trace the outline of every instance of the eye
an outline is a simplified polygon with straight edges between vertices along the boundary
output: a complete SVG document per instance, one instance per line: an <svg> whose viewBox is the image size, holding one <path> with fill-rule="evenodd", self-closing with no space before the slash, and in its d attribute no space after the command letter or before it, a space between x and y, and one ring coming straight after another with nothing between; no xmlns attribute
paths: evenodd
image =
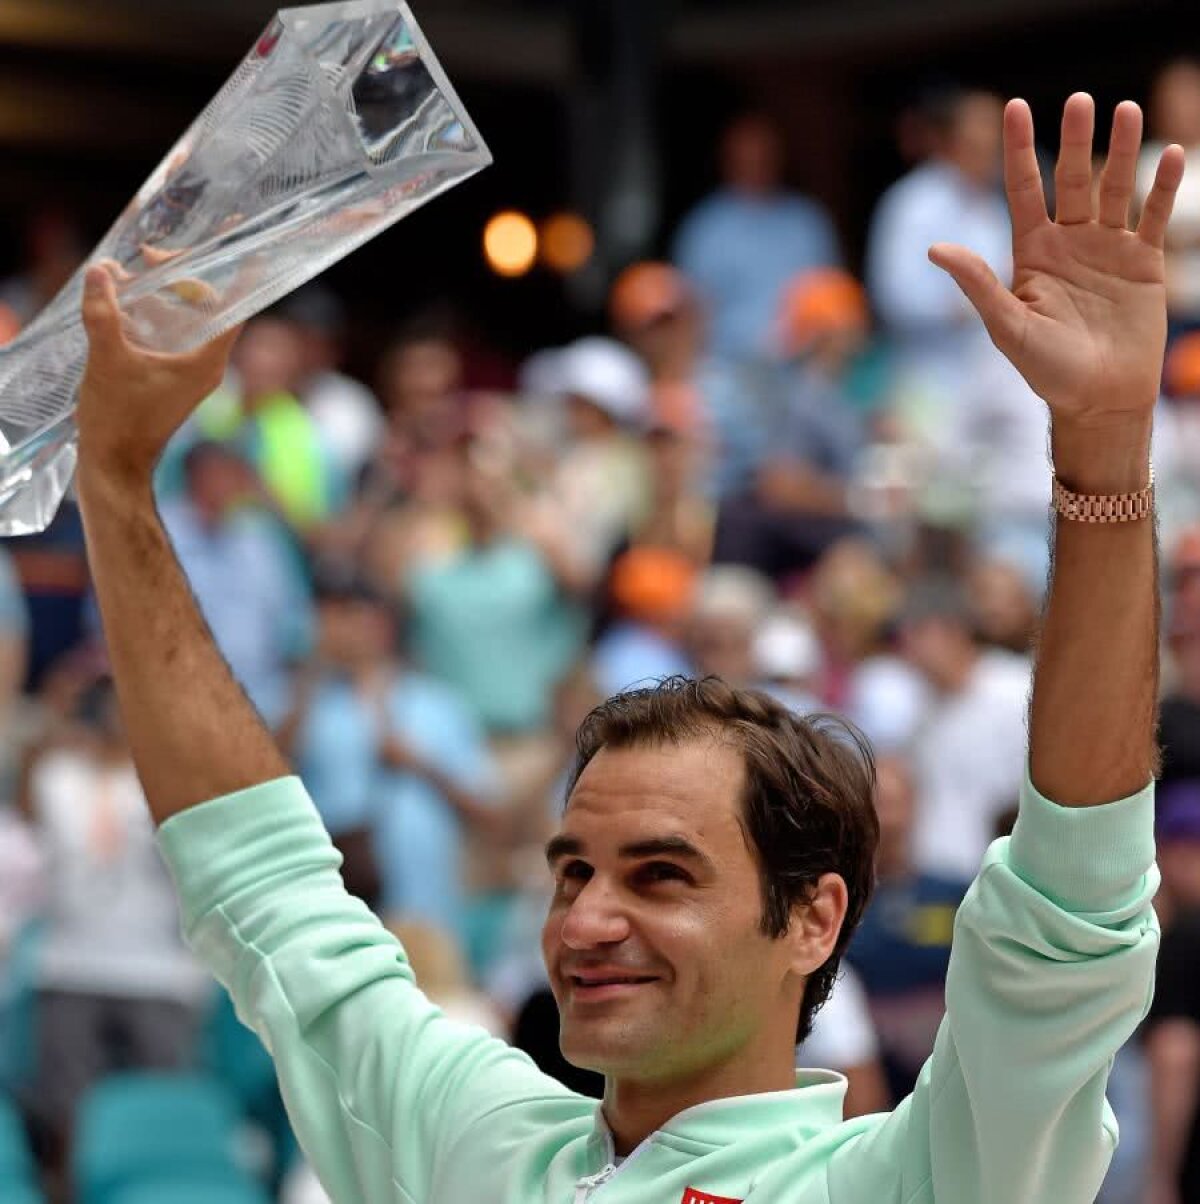
<svg viewBox="0 0 1200 1204"><path fill-rule="evenodd" d="M653 883L669 881L676 881L691 882L691 877L683 868L676 864L662 861L657 861L644 864L638 868L637 877L643 881Z"/></svg>
<svg viewBox="0 0 1200 1204"><path fill-rule="evenodd" d="M567 861L560 869L558 876L562 879L587 880L592 874L592 867L578 859Z"/></svg>
<svg viewBox="0 0 1200 1204"><path fill-rule="evenodd" d="M561 862L554 870L554 881L556 897L570 899L577 895L592 875L593 871L591 866L579 859L572 859Z"/></svg>

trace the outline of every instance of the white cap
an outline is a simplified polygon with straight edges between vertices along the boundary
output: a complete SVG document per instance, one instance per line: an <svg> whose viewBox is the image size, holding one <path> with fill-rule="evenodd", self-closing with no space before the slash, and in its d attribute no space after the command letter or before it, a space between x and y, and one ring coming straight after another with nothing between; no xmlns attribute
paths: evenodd
<svg viewBox="0 0 1200 1204"><path fill-rule="evenodd" d="M693 618L739 619L753 630L757 630L770 614L776 602L775 588L766 576L749 566L723 563L711 566L702 573L697 583L692 606Z"/></svg>
<svg viewBox="0 0 1200 1204"><path fill-rule="evenodd" d="M753 651L757 672L766 679L795 680L811 677L819 668L821 655L818 641L810 625L800 617L789 613L778 612L769 618L756 635Z"/></svg>
<svg viewBox="0 0 1200 1204"><path fill-rule="evenodd" d="M553 380L554 392L561 396L579 396L594 404L619 423L636 426L648 417L649 375L641 360L630 350L616 341L597 336L578 339L557 353L557 363L550 370L549 365L539 364L545 384Z"/></svg>

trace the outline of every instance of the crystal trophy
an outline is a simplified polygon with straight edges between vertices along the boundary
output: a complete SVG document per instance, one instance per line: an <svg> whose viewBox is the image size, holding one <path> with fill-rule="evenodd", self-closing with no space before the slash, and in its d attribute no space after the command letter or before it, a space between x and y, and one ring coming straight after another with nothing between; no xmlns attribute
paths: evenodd
<svg viewBox="0 0 1200 1204"><path fill-rule="evenodd" d="M88 259L116 261L122 312L130 340L147 349L175 353L193 349L268 306L418 207L488 165L492 157L402 0L347 0L281 10L216 97L175 145ZM73 413L88 348L80 316L84 272L82 268L34 321L0 352L0 536L36 532L47 526L70 482L77 452Z"/></svg>

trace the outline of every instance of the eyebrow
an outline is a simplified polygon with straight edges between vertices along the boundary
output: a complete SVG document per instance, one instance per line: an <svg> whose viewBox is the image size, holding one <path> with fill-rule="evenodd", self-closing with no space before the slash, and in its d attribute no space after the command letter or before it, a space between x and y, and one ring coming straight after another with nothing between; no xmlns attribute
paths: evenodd
<svg viewBox="0 0 1200 1204"><path fill-rule="evenodd" d="M618 851L620 857L627 859L642 859L658 856L670 856L694 862L709 870L714 868L711 859L685 837L677 834L625 843ZM584 855L585 845L578 838L562 834L554 837L547 843L545 851L547 861L551 866L564 857Z"/></svg>

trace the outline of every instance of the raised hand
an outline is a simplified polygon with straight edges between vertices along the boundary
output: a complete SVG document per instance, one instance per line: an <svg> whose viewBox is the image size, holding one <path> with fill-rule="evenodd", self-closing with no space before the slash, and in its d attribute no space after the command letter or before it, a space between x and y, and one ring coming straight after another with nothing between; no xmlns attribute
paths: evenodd
<svg viewBox="0 0 1200 1204"><path fill-rule="evenodd" d="M1127 227L1143 128L1139 106L1123 101L1114 113L1109 153L1095 201L1092 183L1092 147L1095 113L1091 96L1078 92L1068 99L1063 112L1061 149L1056 171L1057 214L1050 221L1035 152L1032 115L1025 101L1011 100L1004 115L1004 175L1013 228L1014 283L1010 292L979 257L961 246L939 244L930 249L930 259L954 278L982 318L993 341L1050 407L1054 418L1081 429L1146 425L1158 396L1166 333L1163 242L1184 165L1184 150L1174 145L1165 149L1135 232Z"/></svg>
<svg viewBox="0 0 1200 1204"><path fill-rule="evenodd" d="M80 391L76 420L80 436L80 471L99 469L147 479L171 435L181 426L193 409L221 383L231 350L240 330L236 328L197 350L181 354L168 354L143 350L132 343L126 335L116 289L117 265L106 264L90 267L86 278L82 317L89 339L89 358Z"/></svg>

